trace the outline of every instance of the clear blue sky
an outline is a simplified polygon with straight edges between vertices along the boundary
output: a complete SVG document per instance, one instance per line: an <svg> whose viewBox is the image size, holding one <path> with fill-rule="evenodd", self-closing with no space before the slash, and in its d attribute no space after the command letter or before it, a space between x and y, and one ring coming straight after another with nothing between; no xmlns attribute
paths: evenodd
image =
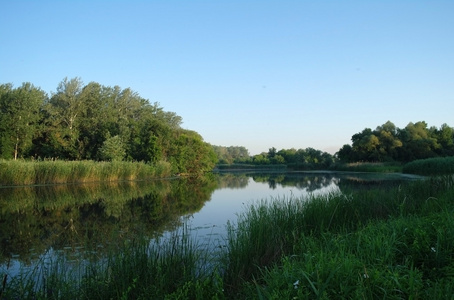
<svg viewBox="0 0 454 300"><path fill-rule="evenodd" d="M454 125L454 1L386 1L234 1L30 1L12 0L2 2L0 24L0 83L13 83L16 87L28 81L51 94L64 77L80 77L85 84L94 81L107 86L129 87L151 102L158 102L167 111L172 111L183 117L183 127L199 132L210 144L228 146L244 146L254 155L273 147L280 149L311 147L332 153L350 141L352 135L367 127L373 129L389 120L402 129L410 122L425 121L431 126Z"/></svg>

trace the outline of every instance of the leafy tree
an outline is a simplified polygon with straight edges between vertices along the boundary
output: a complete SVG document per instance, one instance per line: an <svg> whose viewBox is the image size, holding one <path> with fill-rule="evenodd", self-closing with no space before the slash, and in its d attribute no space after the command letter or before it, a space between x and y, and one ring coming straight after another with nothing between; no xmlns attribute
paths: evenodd
<svg viewBox="0 0 454 300"><path fill-rule="evenodd" d="M245 147L241 146L231 146L227 147L223 146L218 146L214 145L212 146L217 156L218 162L222 164L243 163L248 161L250 157L248 150Z"/></svg>
<svg viewBox="0 0 454 300"><path fill-rule="evenodd" d="M57 88L57 93L51 97L45 108L47 114L46 123L47 130L46 134L47 154L53 156L70 158L71 159L81 159L78 147L79 129L79 120L87 108L80 96L82 90L83 84L80 78L74 78L69 80L65 78L59 84Z"/></svg>
<svg viewBox="0 0 454 300"><path fill-rule="evenodd" d="M270 159L271 164L285 164L285 160L283 156L277 154L275 155L271 158Z"/></svg>
<svg viewBox="0 0 454 300"><path fill-rule="evenodd" d="M253 158L252 162L255 164L262 165L269 164L270 162L266 155L262 154L257 154L259 155L254 155Z"/></svg>
<svg viewBox="0 0 454 300"><path fill-rule="evenodd" d="M379 158L379 152L378 148L380 143L378 137L374 134L370 128L363 129L363 131L352 136L352 144L353 150L358 156L359 160L366 161L377 161Z"/></svg>
<svg viewBox="0 0 454 300"><path fill-rule="evenodd" d="M431 136L429 131L427 127L427 123L423 121L414 123L410 122L399 134L404 145L400 153L400 157L402 161L409 161L417 159L422 159L432 157L435 155L435 150L440 147L436 139Z"/></svg>
<svg viewBox="0 0 454 300"><path fill-rule="evenodd" d="M444 156L450 156L454 155L454 128L450 127L445 123L441 125L440 129L435 129L434 132L435 137L437 140L440 146L437 150L437 154Z"/></svg>
<svg viewBox="0 0 454 300"><path fill-rule="evenodd" d="M30 83L23 83L21 87L12 90L12 85L2 85L0 88L0 109L1 113L0 118L0 146L1 156L5 158L12 158L16 159L20 155L26 154L33 147L33 139L37 136L39 127L40 115L40 110L47 96L43 91L35 87Z"/></svg>
<svg viewBox="0 0 454 300"><path fill-rule="evenodd" d="M356 156L351 145L347 144L346 144L342 146L342 147L337 153L337 155L340 161L345 162L352 162L356 161Z"/></svg>
<svg viewBox="0 0 454 300"><path fill-rule="evenodd" d="M403 146L402 141L397 137L398 132L396 126L392 122L388 121L381 126L378 126L375 133L379 140L378 150L377 155L377 161L388 161L397 159L398 154L397 149Z"/></svg>
<svg viewBox="0 0 454 300"><path fill-rule="evenodd" d="M269 159L273 158L276 154L277 151L275 147L273 147L269 149L267 156Z"/></svg>
<svg viewBox="0 0 454 300"><path fill-rule="evenodd" d="M100 154L100 158L103 160L112 161L122 161L126 154L125 145L122 141L120 137L121 136L115 135L117 136L110 137L110 136L105 140L103 144L99 150Z"/></svg>
<svg viewBox="0 0 454 300"><path fill-rule="evenodd" d="M296 162L296 154L297 150L293 148L289 149L282 149L277 152L277 155L283 156L285 163L290 164L295 164Z"/></svg>
<svg viewBox="0 0 454 300"><path fill-rule="evenodd" d="M217 160L216 155L211 145L205 143L200 135L193 131L180 129L176 133L175 139L169 154L169 158L175 173L185 173L198 174L212 170Z"/></svg>

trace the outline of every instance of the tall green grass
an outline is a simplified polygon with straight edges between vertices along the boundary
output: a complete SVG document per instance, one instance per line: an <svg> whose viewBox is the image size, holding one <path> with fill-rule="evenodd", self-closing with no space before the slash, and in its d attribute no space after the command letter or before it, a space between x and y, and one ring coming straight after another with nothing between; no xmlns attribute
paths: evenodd
<svg viewBox="0 0 454 300"><path fill-rule="evenodd" d="M390 173L398 173L402 172L402 165L396 162L378 163L360 162L355 163L337 163L330 167L331 170L341 171L364 172Z"/></svg>
<svg viewBox="0 0 454 300"><path fill-rule="evenodd" d="M106 259L93 261L80 275L71 277L57 268L48 271L37 284L31 275L8 281L4 298L101 299L340 299L452 299L454 294L454 187L454 175L407 183L394 188L355 192L333 193L328 195L303 198L287 197L260 201L247 207L246 211L238 216L237 222L229 224L225 248L219 252L213 253L201 248L187 234L187 229L170 239L149 243L146 238L126 241L114 246Z"/></svg>
<svg viewBox="0 0 454 300"><path fill-rule="evenodd" d="M79 259L71 260L64 255L43 258L38 267L24 272L22 276L17 276L8 281L4 295L5 299L177 299L204 299L218 294L222 295L222 279L213 268L208 273L205 268L212 264L210 256L206 255L206 251L197 248L197 243L189 237L187 228L165 238L161 237L151 243L145 236L136 239L124 241L110 246L105 257L97 258L97 249L87 249ZM89 259L89 264L83 263L82 259Z"/></svg>
<svg viewBox="0 0 454 300"><path fill-rule="evenodd" d="M170 176L171 172L171 168L170 163L162 161L155 164L149 164L141 162L125 162L117 161L107 162L85 161L72 161L50 160L41 161L7 160L0 160L0 185L4 186L19 185L46 184L103 181L136 180L145 180L153 178Z"/></svg>
<svg viewBox="0 0 454 300"><path fill-rule="evenodd" d="M403 166L403 172L413 174L424 175L428 176L454 174L454 157L438 157L436 158L431 158L413 161L408 163Z"/></svg>

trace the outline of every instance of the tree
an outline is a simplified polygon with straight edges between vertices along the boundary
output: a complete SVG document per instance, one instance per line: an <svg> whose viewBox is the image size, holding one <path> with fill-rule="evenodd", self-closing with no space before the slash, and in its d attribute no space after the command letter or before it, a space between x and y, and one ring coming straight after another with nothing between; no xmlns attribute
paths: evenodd
<svg viewBox="0 0 454 300"><path fill-rule="evenodd" d="M217 160L216 155L211 145L203 141L202 137L197 132L181 129L177 131L176 130L173 144L169 154L169 159L174 169L174 173L182 173L199 174L213 169Z"/></svg>
<svg viewBox="0 0 454 300"><path fill-rule="evenodd" d="M440 129L435 129L435 137L437 140L440 147L437 152L441 155L444 156L450 156L454 155L454 128L450 127L445 123L441 125Z"/></svg>
<svg viewBox="0 0 454 300"><path fill-rule="evenodd" d="M352 147L354 152L356 153L357 159L364 161L378 161L379 159L378 147L380 143L378 137L374 134L370 128L365 128L363 131L352 136Z"/></svg>
<svg viewBox="0 0 454 300"><path fill-rule="evenodd" d="M402 161L409 161L417 159L422 159L432 157L435 155L435 150L440 147L436 139L430 136L430 133L427 127L427 123L423 121L414 123L410 122L403 130L400 130L399 134L400 138L403 142L403 146L399 154Z"/></svg>
<svg viewBox="0 0 454 300"><path fill-rule="evenodd" d="M12 85L2 85L0 89L0 109L1 113L0 118L1 145L0 147L2 157L8 158L11 157L15 159L20 155L25 154L32 148L33 140L38 133L40 118L40 110L47 96L43 91L35 87L30 83L23 83L21 87L12 90Z"/></svg>
<svg viewBox="0 0 454 300"><path fill-rule="evenodd" d="M45 107L47 114L46 124L48 131L46 141L48 145L48 154L55 156L59 156L71 159L80 159L81 157L78 146L79 130L79 120L85 111L87 107L80 96L82 90L83 84L80 78L74 78L69 80L65 78L59 84L57 88L57 93L52 96Z"/></svg>
<svg viewBox="0 0 454 300"><path fill-rule="evenodd" d="M337 155L340 161L344 162L352 162L356 161L356 156L351 145L347 144L346 144L342 146L342 147L337 153Z"/></svg>
<svg viewBox="0 0 454 300"><path fill-rule="evenodd" d="M108 136L99 150L100 154L100 158L103 160L112 161L122 161L126 154L125 145L122 141L120 137L117 135L112 137Z"/></svg>
<svg viewBox="0 0 454 300"><path fill-rule="evenodd" d="M377 155L378 161L382 161L397 160L398 158L398 154L397 149L403 146L402 142L397 136L398 131L395 125L392 122L388 121L381 126L377 127L374 133L378 138L379 142Z"/></svg>

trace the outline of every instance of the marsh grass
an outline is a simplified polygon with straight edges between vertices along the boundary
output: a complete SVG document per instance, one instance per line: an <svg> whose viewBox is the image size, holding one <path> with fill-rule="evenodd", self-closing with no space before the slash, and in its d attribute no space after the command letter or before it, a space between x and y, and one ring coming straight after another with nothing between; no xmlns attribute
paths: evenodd
<svg viewBox="0 0 454 300"><path fill-rule="evenodd" d="M333 165L330 169L341 171L364 172L390 173L402 172L402 164L395 162L380 162L375 163L363 162L357 162L355 163L340 163Z"/></svg>
<svg viewBox="0 0 454 300"><path fill-rule="evenodd" d="M188 234L190 230L186 228L167 239L162 238L150 243L146 237L126 241L112 246L104 259L95 258L76 276L68 276L65 267L49 269L37 287L33 274L9 281L5 290L5 299L26 298L33 294L34 298L75 299L325 299L451 299L454 294L454 186L454 176L444 176L406 184L397 187L368 190L356 192L347 189L343 192L305 198L286 197L260 201L248 206L235 223L227 225L226 248L214 255L198 245Z"/></svg>
<svg viewBox="0 0 454 300"><path fill-rule="evenodd" d="M262 201L252 205L238 218L238 224L230 224L228 234L227 270L224 283L233 297L272 299L303 299L372 298L391 299L430 298L432 293L442 299L454 292L452 284L445 285L438 282L447 283L454 279L454 256L452 251L454 244L454 191L453 187L454 177L446 176L408 184L394 188L345 193L336 193L304 199L287 198L276 201ZM425 290L429 285L431 293Z"/></svg>
<svg viewBox="0 0 454 300"><path fill-rule="evenodd" d="M85 161L72 161L50 160L41 161L9 160L0 160L0 185L5 186L21 185L42 184L77 183L100 181L142 180L148 180L154 178L168 177L171 173L171 168L170 163L162 161L155 164L150 164L142 162L127 162L117 161L107 162Z"/></svg>
<svg viewBox="0 0 454 300"><path fill-rule="evenodd" d="M454 174L454 157L441 157L416 160L408 163L403 166L403 172L413 174L424 175L428 176L441 175L445 175Z"/></svg>
<svg viewBox="0 0 454 300"><path fill-rule="evenodd" d="M53 255L45 258L41 258L35 268L23 270L20 276L16 276L7 282L5 292L4 299L138 299L142 298L151 299L205 299L217 294L222 295L222 278L218 274L216 269L211 268L207 272L207 265L213 266L212 256L207 254L206 250L199 247L196 242L189 237L187 227L167 237L157 238L151 242L145 236L132 240L126 240L107 249L102 257L98 255L96 247L92 249L87 248L84 254L84 259L70 260L64 255Z"/></svg>

